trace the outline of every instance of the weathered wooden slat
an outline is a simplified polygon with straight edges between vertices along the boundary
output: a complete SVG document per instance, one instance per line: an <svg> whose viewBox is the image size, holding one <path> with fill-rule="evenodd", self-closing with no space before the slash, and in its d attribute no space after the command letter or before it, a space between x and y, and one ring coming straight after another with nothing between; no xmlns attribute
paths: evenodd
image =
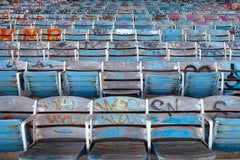
<svg viewBox="0 0 240 160"><path fill-rule="evenodd" d="M137 72L103 72L102 75L105 80L122 80L126 79L126 80L128 79L129 81L133 80L140 79L140 74Z"/></svg>
<svg viewBox="0 0 240 160"><path fill-rule="evenodd" d="M119 96L114 97L110 97L100 98L94 99L93 104L93 110L96 111L109 111L107 112L116 111L126 111L124 112L131 111L145 111L146 107L145 101L146 100L132 97L121 96Z"/></svg>
<svg viewBox="0 0 240 160"><path fill-rule="evenodd" d="M83 139L84 141L85 137L85 128L83 128L75 126L64 126L60 127L54 126L56 127L50 127L38 128L36 129L37 137L38 140L49 139L72 139L70 138Z"/></svg>
<svg viewBox="0 0 240 160"><path fill-rule="evenodd" d="M103 142L95 143L93 149L92 149L90 154L87 158L91 160L96 159L137 159L146 160L147 158L147 154L144 143L142 142L135 142L119 141L117 142Z"/></svg>
<svg viewBox="0 0 240 160"><path fill-rule="evenodd" d="M201 107L199 99L195 98L188 97L174 96L159 96L161 97L156 97L149 99L149 110L152 111L191 111L189 112L195 111L200 113Z"/></svg>
<svg viewBox="0 0 240 160"><path fill-rule="evenodd" d="M59 96L55 97L52 97L46 98L39 100L38 105L38 112L53 112L70 111L82 111L89 112L90 108L90 100L85 98L70 96Z"/></svg>
<svg viewBox="0 0 240 160"><path fill-rule="evenodd" d="M158 159L187 159L185 158L194 159L215 159L216 155L207 148L202 142L198 141L176 141L172 140L174 141L155 142L153 142L153 150L156 154Z"/></svg>
<svg viewBox="0 0 240 160"><path fill-rule="evenodd" d="M73 160L77 160L84 152L84 146L85 146L83 142L45 142L47 143L42 142L40 143L38 143L35 145L29 150L20 155L19 158L20 160L35 159L44 159L63 160L67 160L65 159Z"/></svg>
<svg viewBox="0 0 240 160"><path fill-rule="evenodd" d="M36 125L40 126L41 125L84 125L87 115L87 114L74 113L68 114L67 113L65 114L53 113L55 114L38 114L36 118L39 120L36 123Z"/></svg>
<svg viewBox="0 0 240 160"><path fill-rule="evenodd" d="M152 129L151 137L154 141L154 139L159 139L166 138L164 139L175 138L187 138L196 139L200 139L201 129L198 127L192 127L186 126L188 127L180 126L165 126L161 127L160 127Z"/></svg>
<svg viewBox="0 0 240 160"><path fill-rule="evenodd" d="M144 128L136 127L100 127L102 128L97 128L93 129L93 133L94 133L93 137L94 141L96 139L110 139L114 138L123 139L137 139L142 140L144 136L145 138L145 132L144 134L145 129Z"/></svg>

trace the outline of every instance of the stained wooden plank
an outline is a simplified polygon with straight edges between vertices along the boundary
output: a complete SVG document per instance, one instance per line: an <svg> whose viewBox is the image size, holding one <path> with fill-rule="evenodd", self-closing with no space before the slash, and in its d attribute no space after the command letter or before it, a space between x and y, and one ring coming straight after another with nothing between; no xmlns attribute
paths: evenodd
<svg viewBox="0 0 240 160"><path fill-rule="evenodd" d="M103 142L95 143L93 149L92 149L90 154L88 157L88 159L140 159L142 160L147 159L147 154L144 143L142 142L135 142L119 141L117 142Z"/></svg>
<svg viewBox="0 0 240 160"><path fill-rule="evenodd" d="M55 112L70 111L68 112L77 111L82 111L89 112L90 108L90 102L91 100L85 98L70 96L58 96L56 97L52 97L46 98L39 100L38 105L38 112Z"/></svg>
<svg viewBox="0 0 240 160"><path fill-rule="evenodd" d="M85 146L83 142L40 142L42 143L38 143L35 145L30 149L19 156L19 159L21 160L34 159L44 159L63 160L67 159L72 160L77 160L83 153L84 155L84 151L83 151Z"/></svg>
<svg viewBox="0 0 240 160"><path fill-rule="evenodd" d="M145 111L146 107L146 105L145 100L137 98L132 97L120 96L115 96L117 97L112 97L98 98L93 101L93 110L96 111L104 111L108 112L117 111L126 111L124 112L131 111Z"/></svg>
<svg viewBox="0 0 240 160"><path fill-rule="evenodd" d="M153 142L153 150L159 159L186 159L186 157L192 159L215 159L216 157L216 155L205 146L202 142L198 141L176 141L172 140L174 141L155 142Z"/></svg>

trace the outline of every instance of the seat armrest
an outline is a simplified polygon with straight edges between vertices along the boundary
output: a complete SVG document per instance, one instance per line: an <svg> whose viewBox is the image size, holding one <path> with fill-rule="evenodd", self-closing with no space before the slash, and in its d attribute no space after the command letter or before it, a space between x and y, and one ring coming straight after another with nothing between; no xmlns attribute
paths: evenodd
<svg viewBox="0 0 240 160"><path fill-rule="evenodd" d="M207 114L203 113L200 115L200 119L202 120L203 134L203 135L202 139L205 144L207 144L205 140L205 121L207 121L209 125L209 130L208 145L209 149L212 149L213 137L213 121Z"/></svg>
<svg viewBox="0 0 240 160"><path fill-rule="evenodd" d="M21 124L21 131L22 135L23 145L24 151L28 151L26 150L35 143L35 136L33 133L33 143L28 146L27 136L26 133L27 133L26 126L27 124L35 119L35 115L32 115L32 116L24 120Z"/></svg>

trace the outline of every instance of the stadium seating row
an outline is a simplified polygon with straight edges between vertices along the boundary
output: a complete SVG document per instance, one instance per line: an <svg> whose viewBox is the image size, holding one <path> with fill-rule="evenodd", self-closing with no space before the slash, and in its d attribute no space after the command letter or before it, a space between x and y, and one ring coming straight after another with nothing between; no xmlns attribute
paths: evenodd
<svg viewBox="0 0 240 160"><path fill-rule="evenodd" d="M70 95L90 98L114 95L129 95L137 97L146 97L150 95L178 95L194 97L204 97L219 94L235 95L239 93L239 71L240 65L238 61L221 61L217 62L209 61L191 61L175 62L159 61L133 62L113 61L105 62L83 61L73 61L63 62L50 60L46 61L32 61L27 63L22 61L5 61L1 61L1 69L0 90L1 95L21 95L37 97L47 97L61 95Z"/></svg>
<svg viewBox="0 0 240 160"><path fill-rule="evenodd" d="M145 99L124 96L99 98L92 100L84 98L71 96L60 96L35 100L26 97L16 96L0 96L0 124L1 130L0 135L1 139L0 151L5 152L24 151L19 157L20 160L35 159L68 159L75 160L87 153L88 159L151 159L151 153L156 156L158 160L168 158L213 159L217 158L214 151L226 151L230 152L239 151L240 147L239 138L239 97L233 96L212 96L201 99L187 97L173 96L164 96Z"/></svg>
<svg viewBox="0 0 240 160"><path fill-rule="evenodd" d="M38 41L0 41L0 60L14 60L29 61L46 59L64 61L82 60L93 61L130 61L137 62L163 60L177 62L177 61L196 60L206 60L210 61L229 60L239 60L240 54L240 45L239 41L223 42L202 42L180 41L158 42L160 41L111 41L113 42L105 41L54 41L50 42Z"/></svg>
<svg viewBox="0 0 240 160"><path fill-rule="evenodd" d="M121 41L166 41L196 41L194 42L202 41L225 42L232 41L236 41L240 39L238 34L233 33L236 30L230 30L230 28L227 30L217 30L208 28L192 29L189 28L185 29L171 29L171 25L170 27L167 23L166 26L167 28L162 30L156 29L155 30L151 29L136 29L138 30L130 29L70 29L51 28L45 29L36 29L26 28L22 30L8 29L0 29L0 41L86 41ZM164 27L165 23L161 26Z"/></svg>

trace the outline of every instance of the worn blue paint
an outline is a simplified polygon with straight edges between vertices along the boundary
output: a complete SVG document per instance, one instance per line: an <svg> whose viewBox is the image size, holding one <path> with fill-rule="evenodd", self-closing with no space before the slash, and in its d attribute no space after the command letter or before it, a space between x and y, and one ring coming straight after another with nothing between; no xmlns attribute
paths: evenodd
<svg viewBox="0 0 240 160"><path fill-rule="evenodd" d="M195 136L191 131L185 130L168 129L167 129L162 131L157 130L153 130L151 138L153 139L160 138L199 138Z"/></svg>
<svg viewBox="0 0 240 160"><path fill-rule="evenodd" d="M92 71L86 72L77 71L75 72L68 71L64 73L64 80L63 78L64 88L65 92L69 95L85 97L89 98L92 97L97 97L99 94L99 76L98 72L90 72Z"/></svg>

